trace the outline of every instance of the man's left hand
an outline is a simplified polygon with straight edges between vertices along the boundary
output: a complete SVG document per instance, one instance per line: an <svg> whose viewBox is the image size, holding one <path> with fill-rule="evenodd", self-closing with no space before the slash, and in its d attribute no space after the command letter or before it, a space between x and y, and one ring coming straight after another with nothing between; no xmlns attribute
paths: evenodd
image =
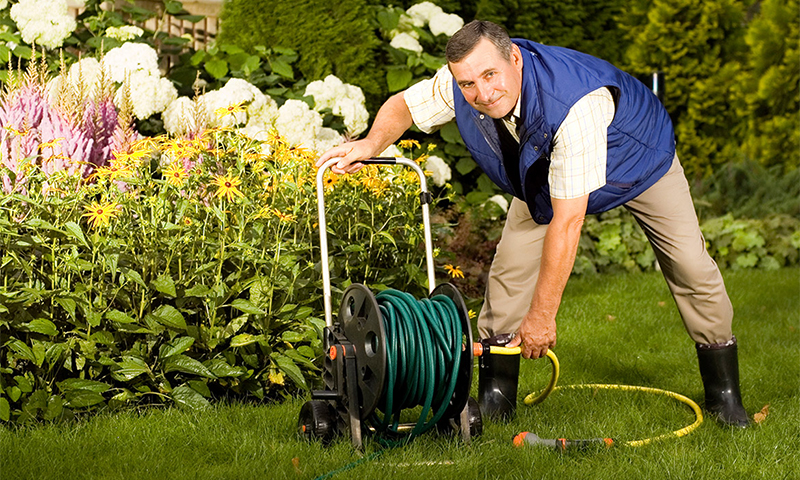
<svg viewBox="0 0 800 480"><path fill-rule="evenodd" d="M515 338L505 346L510 347L520 346L522 351L521 353L523 358L532 359L540 358L546 355L547 350L556 346L556 323L554 317L538 315L531 311L529 311L524 318Z"/></svg>

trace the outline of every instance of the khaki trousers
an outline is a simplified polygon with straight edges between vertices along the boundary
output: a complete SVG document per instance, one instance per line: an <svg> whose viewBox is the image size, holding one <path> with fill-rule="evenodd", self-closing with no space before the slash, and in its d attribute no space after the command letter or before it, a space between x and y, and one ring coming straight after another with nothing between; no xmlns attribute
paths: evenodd
<svg viewBox="0 0 800 480"><path fill-rule="evenodd" d="M690 337L697 343L706 344L724 343L732 338L732 326L733 310L718 267L706 250L683 169L676 155L670 170L655 184L638 197L624 205L635 216L650 242ZM515 198L511 203L504 228L490 270L485 296L485 302L478 320L479 335L483 338L516 331L529 307L538 278L544 238L548 225L538 225L532 219L525 203Z"/></svg>

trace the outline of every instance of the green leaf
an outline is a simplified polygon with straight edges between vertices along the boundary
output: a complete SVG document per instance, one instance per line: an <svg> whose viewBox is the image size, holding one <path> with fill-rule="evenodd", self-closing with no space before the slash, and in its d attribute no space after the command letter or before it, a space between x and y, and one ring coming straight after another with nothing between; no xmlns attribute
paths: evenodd
<svg viewBox="0 0 800 480"><path fill-rule="evenodd" d="M223 359L218 358L205 363L207 367L212 373L218 377L238 377L244 375L246 372L245 368L232 366Z"/></svg>
<svg viewBox="0 0 800 480"><path fill-rule="evenodd" d="M184 296L195 297L206 297L213 293L211 289L202 284L198 284L184 292Z"/></svg>
<svg viewBox="0 0 800 480"><path fill-rule="evenodd" d="M56 383L63 393L75 390L86 390L98 393L103 393L107 391L112 387L108 384L103 382L76 378L72 378Z"/></svg>
<svg viewBox="0 0 800 480"><path fill-rule="evenodd" d="M100 394L96 392L88 390L76 390L66 394L66 401L65 405L74 408L83 408L105 402L105 398Z"/></svg>
<svg viewBox="0 0 800 480"><path fill-rule="evenodd" d="M0 397L0 420L8 422L10 419L10 405L7 399L3 397Z"/></svg>
<svg viewBox="0 0 800 480"><path fill-rule="evenodd" d="M77 223L71 221L64 224L65 228L69 235L79 241L83 245L88 248L90 247L87 241L81 228Z"/></svg>
<svg viewBox="0 0 800 480"><path fill-rule="evenodd" d="M277 353L273 355L273 359L281 370L292 379L295 384L308 391L308 385L299 368L293 360L286 356Z"/></svg>
<svg viewBox="0 0 800 480"><path fill-rule="evenodd" d="M55 324L51 321L43 318L33 320L26 325L29 331L46 335L51 336L55 336L58 332Z"/></svg>
<svg viewBox="0 0 800 480"><path fill-rule="evenodd" d="M120 381L129 381L141 374L150 372L150 370L146 364L141 358L126 356L118 364L120 368L111 373L112 377Z"/></svg>
<svg viewBox="0 0 800 480"><path fill-rule="evenodd" d="M76 310L77 304L75 300L71 298L65 297L55 297L54 299L56 303L57 303L63 308L67 311L72 319L76 319Z"/></svg>
<svg viewBox="0 0 800 480"><path fill-rule="evenodd" d="M151 282L151 286L159 292L173 298L177 297L176 287L172 277L166 274L162 274L153 281Z"/></svg>
<svg viewBox="0 0 800 480"><path fill-rule="evenodd" d="M13 339L5 344L14 351L19 358L30 361L35 363L36 359L34 353L28 345L21 341L17 339Z"/></svg>
<svg viewBox="0 0 800 480"><path fill-rule="evenodd" d="M19 375L14 377L14 379L21 392L28 393L33 392L33 386L28 379L23 376Z"/></svg>
<svg viewBox="0 0 800 480"><path fill-rule="evenodd" d="M172 399L178 406L195 410L204 410L210 408L210 402L200 394L188 386L182 385L172 390L171 395Z"/></svg>
<svg viewBox="0 0 800 480"><path fill-rule="evenodd" d="M193 374L210 378L216 378L216 376L206 367L199 361L182 354L168 357L163 360L164 372L178 371Z"/></svg>
<svg viewBox="0 0 800 480"><path fill-rule="evenodd" d="M174 355L181 354L186 351L192 346L194 342L194 338L190 337L179 337L171 342L164 350L161 355L166 358Z"/></svg>
<svg viewBox="0 0 800 480"><path fill-rule="evenodd" d="M174 307L170 305L163 305L153 312L153 315L159 323L169 328L177 330L186 330L186 323L182 314Z"/></svg>
<svg viewBox="0 0 800 480"><path fill-rule="evenodd" d="M216 79L219 79L225 76L229 71L227 62L224 60L215 58L206 62L204 65L204 68L210 75Z"/></svg>
<svg viewBox="0 0 800 480"><path fill-rule="evenodd" d="M229 347L240 347L244 346L264 340L263 335L239 334L232 338Z"/></svg>
<svg viewBox="0 0 800 480"><path fill-rule="evenodd" d="M477 168L477 163L470 158L465 157L462 158L456 163L455 168L458 173L462 175L465 175Z"/></svg>
<svg viewBox="0 0 800 480"><path fill-rule="evenodd" d="M176 0L164 0L164 6L167 13L173 15L180 13L183 9L183 6L181 2Z"/></svg>
<svg viewBox="0 0 800 480"><path fill-rule="evenodd" d="M290 80L294 80L294 77L292 69L290 65L284 61L280 59L270 59L269 61L270 67L273 72L285 78Z"/></svg>
<svg viewBox="0 0 800 480"><path fill-rule="evenodd" d="M111 310L105 313L105 318L111 321L119 323L127 324L136 322L137 321L126 314L120 311L116 310Z"/></svg>
<svg viewBox="0 0 800 480"><path fill-rule="evenodd" d="M123 275L128 279L133 281L142 287L147 289L147 286L138 272L128 267L121 267L120 269Z"/></svg>
<svg viewBox="0 0 800 480"><path fill-rule="evenodd" d="M252 304L249 300L243 299L235 299L231 304L231 306L245 313L252 314L265 314L266 312Z"/></svg>
<svg viewBox="0 0 800 480"><path fill-rule="evenodd" d="M412 73L408 68L402 67L404 68L392 68L388 69L386 77L388 86L389 92L395 92L406 89L410 83L413 77Z"/></svg>

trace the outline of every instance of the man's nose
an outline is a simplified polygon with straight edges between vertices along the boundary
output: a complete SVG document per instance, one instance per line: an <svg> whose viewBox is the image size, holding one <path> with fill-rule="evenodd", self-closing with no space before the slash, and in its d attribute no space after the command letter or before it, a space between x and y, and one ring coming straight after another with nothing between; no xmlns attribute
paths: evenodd
<svg viewBox="0 0 800 480"><path fill-rule="evenodd" d="M493 90L487 83L478 83L477 85L478 95L477 99L479 103L488 103L491 98Z"/></svg>

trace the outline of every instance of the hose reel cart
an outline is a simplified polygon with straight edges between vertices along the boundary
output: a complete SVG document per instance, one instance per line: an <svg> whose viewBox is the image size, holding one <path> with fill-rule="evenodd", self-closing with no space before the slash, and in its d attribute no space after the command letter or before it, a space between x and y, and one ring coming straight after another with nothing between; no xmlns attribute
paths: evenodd
<svg viewBox="0 0 800 480"><path fill-rule="evenodd" d="M413 169L419 176L429 292L429 297L417 301L407 293L390 290L374 294L363 284L351 284L344 292L337 319L333 321L324 198L323 175L339 159L330 159L319 170L316 178L326 326L323 333L324 359L323 390L315 390L300 410L298 428L302 436L327 442L338 434L348 433L353 446L361 451L363 435L372 432L387 438L413 437L433 427L441 431L458 431L465 442L482 433L482 421L477 402L469 396L473 369L472 333L466 306L457 288L448 282L435 287L429 208L432 199L423 171L415 162L401 158L373 158L360 163L376 165L403 165ZM420 408L422 412L416 424L398 422L402 408Z"/></svg>

